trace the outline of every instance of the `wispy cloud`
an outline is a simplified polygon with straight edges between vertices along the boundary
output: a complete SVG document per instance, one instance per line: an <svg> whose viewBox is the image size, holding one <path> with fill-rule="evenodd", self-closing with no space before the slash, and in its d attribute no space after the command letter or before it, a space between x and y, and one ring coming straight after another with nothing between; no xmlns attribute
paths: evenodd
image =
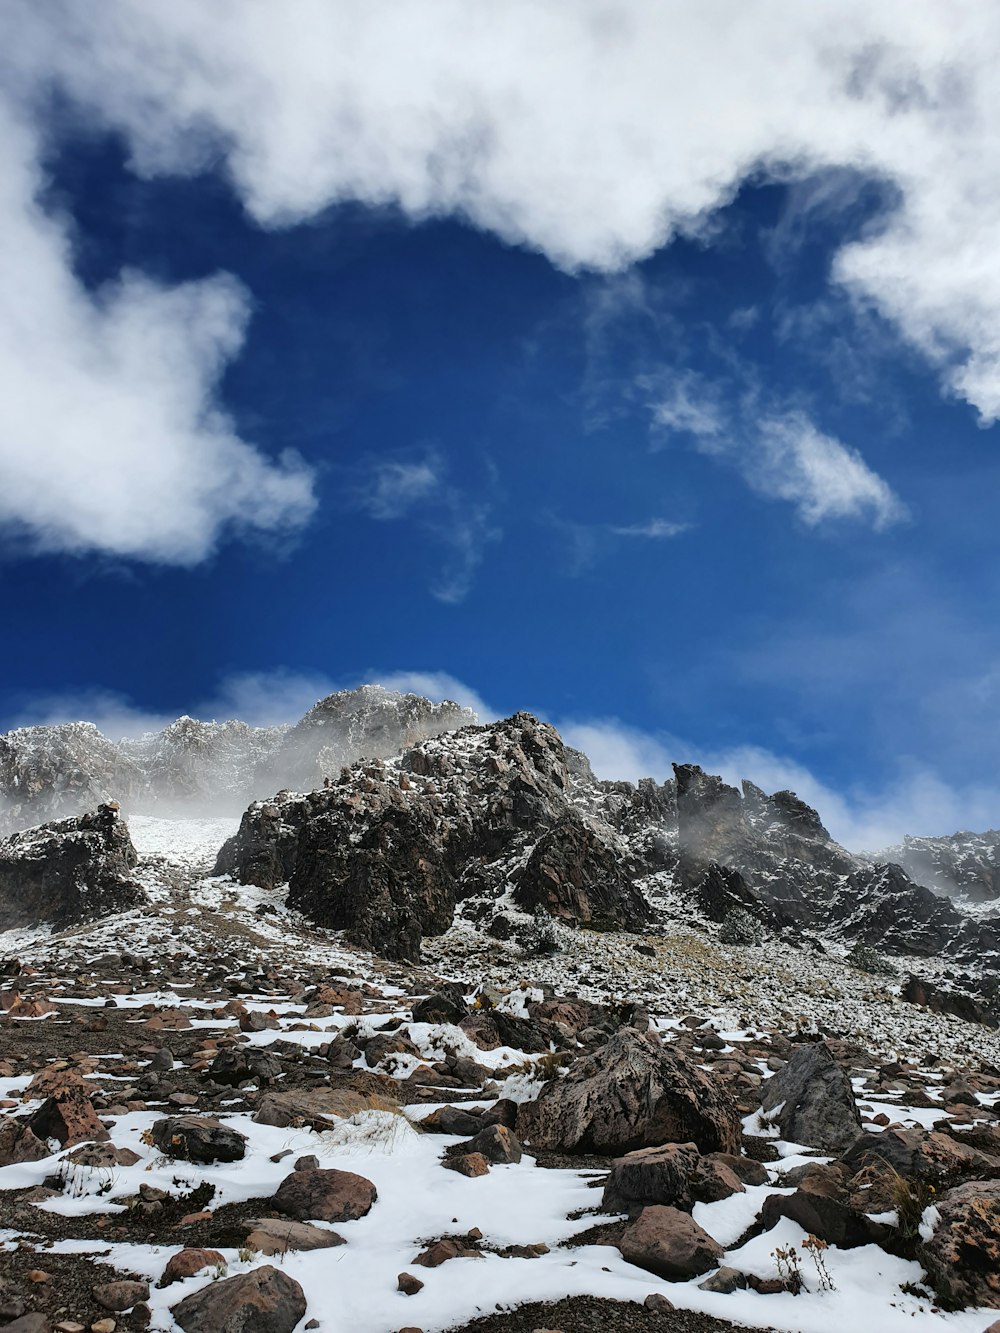
<svg viewBox="0 0 1000 1333"><path fill-rule="evenodd" d="M667 540L681 535L690 529L690 524L668 520L663 518L655 518L644 522L621 526L609 526L608 530L613 536L652 540Z"/></svg>
<svg viewBox="0 0 1000 1333"><path fill-rule="evenodd" d="M447 604L459 604L469 595L489 545L500 540L503 532L493 518L493 503L475 498L451 479L448 463L439 449L431 448L366 459L350 471L353 479L347 486L347 502L379 523L410 519L429 540L444 552L442 567L430 584L430 595ZM492 468L488 468L491 487L495 479Z"/></svg>

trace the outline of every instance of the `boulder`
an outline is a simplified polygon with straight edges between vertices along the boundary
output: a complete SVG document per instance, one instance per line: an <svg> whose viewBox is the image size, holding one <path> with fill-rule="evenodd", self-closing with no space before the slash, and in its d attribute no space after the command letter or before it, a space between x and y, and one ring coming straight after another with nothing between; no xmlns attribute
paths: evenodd
<svg viewBox="0 0 1000 1333"><path fill-rule="evenodd" d="M702 1274L718 1266L723 1254L722 1247L687 1214L675 1208L664 1206L649 1206L626 1228L617 1245L625 1260L670 1281L683 1281Z"/></svg>
<svg viewBox="0 0 1000 1333"><path fill-rule="evenodd" d="M26 1128L42 1142L57 1140L62 1147L89 1142L103 1142L109 1138L109 1133L96 1114L90 1099L90 1089L85 1081L78 1075L65 1070L57 1084L53 1086L53 1093L26 1119Z"/></svg>
<svg viewBox="0 0 1000 1333"><path fill-rule="evenodd" d="M178 1326L186 1333L292 1333L306 1312L307 1304L302 1288L295 1280L272 1266L263 1266L249 1272L211 1283L183 1299L170 1312Z"/></svg>
<svg viewBox="0 0 1000 1333"><path fill-rule="evenodd" d="M947 1191L936 1201L939 1218L932 1237L923 1246L919 1256L934 1287L940 1304L952 1309L970 1306L1000 1309L1000 1181L969 1182Z"/></svg>
<svg viewBox="0 0 1000 1333"><path fill-rule="evenodd" d="M643 1034L632 1028L622 1028L601 1049L572 1063L565 1077L548 1083L536 1101L521 1106L517 1119L518 1137L528 1148L616 1156L644 1147L693 1142L702 1151L738 1152L741 1141L741 1122L730 1095L684 1057L653 1034Z"/></svg>
<svg viewBox="0 0 1000 1333"><path fill-rule="evenodd" d="M183 1115L157 1120L151 1128L150 1135L155 1146L167 1156L201 1164L242 1160L245 1154L246 1136L210 1117L195 1115Z"/></svg>
<svg viewBox="0 0 1000 1333"><path fill-rule="evenodd" d="M202 1271L207 1268L224 1268L226 1263L223 1255L216 1250L199 1248L185 1248L172 1255L164 1270L159 1285L165 1287Z"/></svg>
<svg viewBox="0 0 1000 1333"><path fill-rule="evenodd" d="M517 1137L513 1131L501 1125L490 1125L480 1131L464 1146L467 1152L480 1154L493 1164L510 1164L520 1162L522 1155L522 1149Z"/></svg>
<svg viewBox="0 0 1000 1333"><path fill-rule="evenodd" d="M825 1195L800 1189L791 1195L769 1195L765 1200L760 1215L761 1226L766 1230L772 1229L782 1217L787 1217L799 1224L806 1232L843 1249L853 1248L869 1244L885 1245L895 1230L884 1224L878 1223L843 1202Z"/></svg>
<svg viewBox="0 0 1000 1333"><path fill-rule="evenodd" d="M776 1122L783 1138L836 1154L844 1151L854 1143L862 1127L850 1080L837 1063L824 1041L798 1047L781 1069L763 1084L761 1096L762 1112Z"/></svg>
<svg viewBox="0 0 1000 1333"><path fill-rule="evenodd" d="M93 1297L102 1308L116 1313L128 1310L140 1303L148 1301L150 1296L150 1290L148 1282L123 1279L97 1285L92 1288Z"/></svg>
<svg viewBox="0 0 1000 1333"><path fill-rule="evenodd" d="M147 901L145 893L131 875L139 861L127 828L112 803L92 812L25 830L0 841L0 930L37 926L45 921L59 928L141 905Z"/></svg>
<svg viewBox="0 0 1000 1333"><path fill-rule="evenodd" d="M366 1216L378 1196L375 1187L368 1179L354 1173L333 1169L293 1171L280 1185L271 1201L279 1211L296 1220L316 1220L330 1222L344 1222Z"/></svg>
<svg viewBox="0 0 1000 1333"><path fill-rule="evenodd" d="M699 1161L699 1152L693 1143L683 1144L670 1144L633 1151L614 1161L604 1188L602 1210L611 1213L624 1212L635 1214L650 1205L667 1205L683 1209L692 1206L689 1182Z"/></svg>
<svg viewBox="0 0 1000 1333"><path fill-rule="evenodd" d="M458 1024L469 1014L462 987L455 985L448 985L416 1002L412 1009L413 1022L440 1024L441 1023Z"/></svg>
<svg viewBox="0 0 1000 1333"><path fill-rule="evenodd" d="M0 1167L18 1163L39 1161L51 1155L52 1151L46 1142L39 1139L27 1125L25 1119L5 1116L0 1118Z"/></svg>
<svg viewBox="0 0 1000 1333"><path fill-rule="evenodd" d="M946 1183L957 1183L963 1176L1000 1177L1000 1156L988 1153L961 1142L945 1132L913 1128L861 1134L843 1155L843 1161L853 1172L882 1161L903 1177L919 1177L934 1183L938 1187Z"/></svg>
<svg viewBox="0 0 1000 1333"><path fill-rule="evenodd" d="M345 1244L344 1239L334 1231L286 1218L262 1218L250 1220L243 1224L248 1233L246 1243L267 1256L282 1255L288 1251L310 1251L335 1247Z"/></svg>

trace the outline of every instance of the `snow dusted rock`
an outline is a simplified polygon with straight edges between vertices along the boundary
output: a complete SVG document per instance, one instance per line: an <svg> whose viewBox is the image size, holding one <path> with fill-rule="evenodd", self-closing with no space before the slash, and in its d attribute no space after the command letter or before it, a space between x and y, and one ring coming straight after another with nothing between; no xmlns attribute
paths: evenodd
<svg viewBox="0 0 1000 1333"><path fill-rule="evenodd" d="M617 1156L638 1148L692 1142L702 1151L738 1152L742 1127L732 1100L720 1086L655 1036L623 1027L604 1047L572 1064L566 1076L548 1083L536 1101L521 1106L517 1120L518 1137L531 1150L543 1149Z"/></svg>
<svg viewBox="0 0 1000 1333"><path fill-rule="evenodd" d="M113 805L101 805L96 811L17 833L0 842L0 930L50 923L60 927L145 903L145 894L131 876L139 860L126 826Z"/></svg>
<svg viewBox="0 0 1000 1333"><path fill-rule="evenodd" d="M159 1285L165 1287L209 1268L224 1267L225 1257L216 1250L200 1248L185 1248L172 1255L164 1269Z"/></svg>
<svg viewBox="0 0 1000 1333"><path fill-rule="evenodd" d="M197 1163L229 1162L244 1159L246 1147L246 1136L210 1117L197 1115L183 1115L164 1118L155 1122L149 1132L155 1146L167 1156Z"/></svg>
<svg viewBox="0 0 1000 1333"><path fill-rule="evenodd" d="M920 1257L934 1286L939 1302L947 1308L959 1308L969 1305L1000 1309L1000 1181L966 1183L950 1190L937 1201L938 1219L932 1237L923 1245Z"/></svg>
<svg viewBox="0 0 1000 1333"><path fill-rule="evenodd" d="M655 1205L645 1208L624 1232L619 1242L619 1248L626 1261L671 1281L685 1281L717 1267L723 1255L722 1247L686 1213L672 1207Z"/></svg>
<svg viewBox="0 0 1000 1333"><path fill-rule="evenodd" d="M833 1058L826 1043L818 1042L798 1047L783 1068L763 1084L761 1099L763 1112L778 1123L782 1138L836 1154L851 1147L861 1130L861 1122L850 1080Z"/></svg>
<svg viewBox="0 0 1000 1333"><path fill-rule="evenodd" d="M649 905L621 868L621 859L581 816L567 812L554 827L542 835L515 881L514 901L527 912L540 907L553 916L596 929L615 930L635 928L650 917Z"/></svg>
<svg viewBox="0 0 1000 1333"><path fill-rule="evenodd" d="M25 727L0 736L0 831L23 828L85 811L111 799L130 800L143 789L143 776L136 766L91 723L78 722L59 725Z"/></svg>
<svg viewBox="0 0 1000 1333"><path fill-rule="evenodd" d="M962 832L940 837L905 837L902 843L882 850L877 855L877 861L898 864L917 883L965 903L991 903L1000 899L1000 831L994 829L981 833Z"/></svg>
<svg viewBox="0 0 1000 1333"><path fill-rule="evenodd" d="M377 1199L376 1187L367 1179L354 1173L333 1169L311 1169L302 1171L293 1171L280 1185L272 1200L275 1207L293 1219L304 1221L346 1222L365 1216Z"/></svg>
<svg viewBox="0 0 1000 1333"><path fill-rule="evenodd" d="M282 1255L289 1251L310 1251L335 1247L345 1244L344 1238L331 1230L288 1219L263 1218L251 1220L244 1224L248 1232L246 1244L267 1256Z"/></svg>
<svg viewBox="0 0 1000 1333"><path fill-rule="evenodd" d="M298 1282L272 1266L263 1266L249 1272L211 1283L183 1299L170 1312L184 1333L291 1333L306 1313L307 1303L302 1289Z"/></svg>

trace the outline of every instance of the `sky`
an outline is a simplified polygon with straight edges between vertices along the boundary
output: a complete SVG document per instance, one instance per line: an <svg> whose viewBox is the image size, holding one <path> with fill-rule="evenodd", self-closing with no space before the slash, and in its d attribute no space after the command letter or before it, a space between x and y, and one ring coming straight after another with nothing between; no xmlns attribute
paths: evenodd
<svg viewBox="0 0 1000 1333"><path fill-rule="evenodd" d="M485 719L526 708L551 721L609 777L667 776L674 759L800 792L851 847L879 847L904 835L999 826L1000 328L1000 10L985 2L577 0L371 0L212 0L0 0L0 580L2 584L0 727L87 717L115 735L187 713L292 721L324 692L370 680L473 704Z"/></svg>

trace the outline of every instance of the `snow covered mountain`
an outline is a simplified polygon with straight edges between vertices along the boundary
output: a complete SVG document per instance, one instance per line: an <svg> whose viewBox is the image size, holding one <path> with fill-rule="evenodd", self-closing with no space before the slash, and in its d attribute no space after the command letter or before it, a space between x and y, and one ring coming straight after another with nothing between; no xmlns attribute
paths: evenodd
<svg viewBox="0 0 1000 1333"><path fill-rule="evenodd" d="M91 722L23 727L0 736L0 833L79 814L109 800L118 800L128 812L239 811L251 800L285 786L309 789L357 758L387 756L416 741L476 721L473 713L447 701L439 704L371 685L335 693L318 702L295 727L252 727L241 721L206 722L183 716L160 732L116 740L103 736Z"/></svg>

